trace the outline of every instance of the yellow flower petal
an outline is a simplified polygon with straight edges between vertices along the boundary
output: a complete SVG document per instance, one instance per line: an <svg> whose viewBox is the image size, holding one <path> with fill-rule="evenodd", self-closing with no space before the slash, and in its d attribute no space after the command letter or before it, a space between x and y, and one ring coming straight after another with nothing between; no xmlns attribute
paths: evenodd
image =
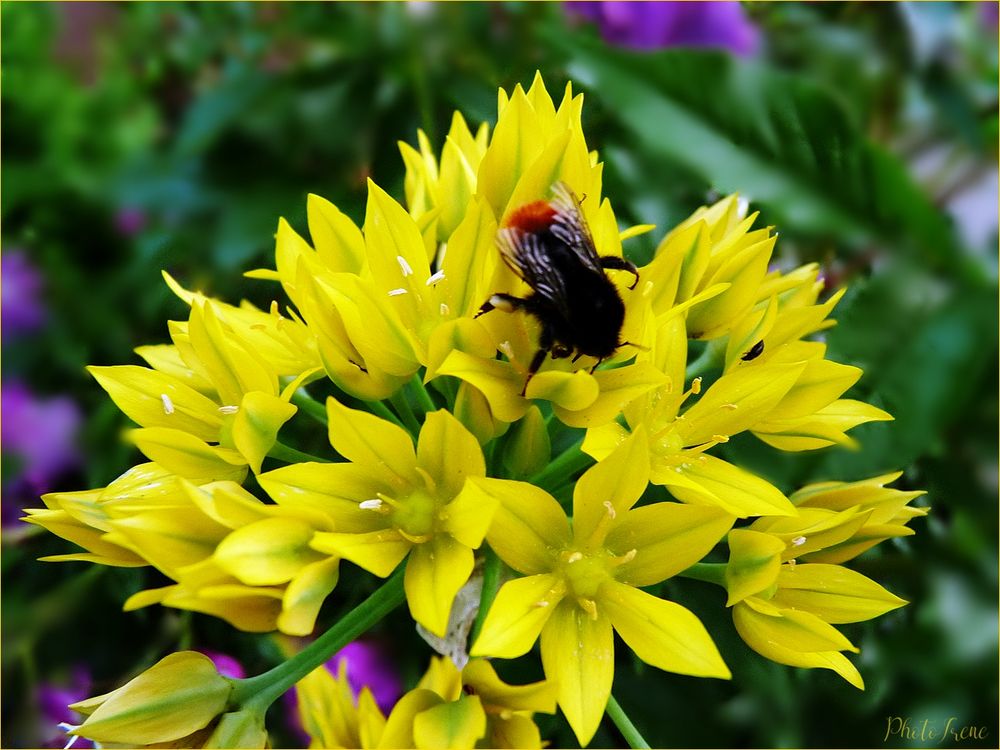
<svg viewBox="0 0 1000 750"><path fill-rule="evenodd" d="M730 532L728 539L730 553L725 572L726 587L728 592L727 606L731 606L749 596L758 594L774 585L777 579L781 565L781 557L787 546L785 541L769 534L747 529L735 529Z"/></svg>
<svg viewBox="0 0 1000 750"><path fill-rule="evenodd" d="M598 608L606 611L615 629L634 653L642 660L663 670L696 676L729 679L731 675L707 631L697 617L681 605L655 597L637 588L610 580L599 591Z"/></svg>
<svg viewBox="0 0 1000 750"><path fill-rule="evenodd" d="M328 558L311 563L299 570L286 588L282 602L282 611L277 622L280 631L289 635L304 636L312 633L320 608L328 595L333 591L339 579L339 560L335 558Z"/></svg>
<svg viewBox="0 0 1000 750"><path fill-rule="evenodd" d="M558 703L581 745L588 744L599 725L611 693L614 670L614 646L612 626L608 615L598 611L597 619L593 619L573 602L566 599L555 609L541 633L541 656L546 677L557 684Z"/></svg>
<svg viewBox="0 0 1000 750"><path fill-rule="evenodd" d="M650 471L647 441L644 429L640 427L608 457L585 472L576 483L573 498L574 535L577 540L589 540L588 544L600 545L604 538L590 538L603 518L623 513L634 505L646 488ZM610 510L606 503L610 503Z"/></svg>
<svg viewBox="0 0 1000 750"><path fill-rule="evenodd" d="M779 589L771 601L774 605L807 611L830 623L837 624L868 620L905 605L906 601L896 596L874 581L857 572L838 565L820 564L806 564L793 567L784 566L778 578Z"/></svg>
<svg viewBox="0 0 1000 750"><path fill-rule="evenodd" d="M421 689L416 689L408 692L396 703L386 722L383 734L378 743L377 747L387 749L411 748L416 747L413 730L413 726L416 718L419 714L443 703L442 698L429 690Z"/></svg>
<svg viewBox="0 0 1000 750"><path fill-rule="evenodd" d="M553 402L553 404L569 411L577 411L588 408L597 398L600 392L599 385L593 376L583 370L572 372L557 370L551 370L536 374L528 384L525 395L529 399L545 399Z"/></svg>
<svg viewBox="0 0 1000 750"><path fill-rule="evenodd" d="M305 566L321 559L321 555L309 547L314 531L307 523L291 518L268 518L231 532L218 546L213 556L218 565L242 582L251 585L274 585L288 582Z"/></svg>
<svg viewBox="0 0 1000 750"><path fill-rule="evenodd" d="M503 480L476 477L464 482L464 487L457 497L445 507L442 529L462 544L472 549L478 549L490 527L500 500L494 493L483 490Z"/></svg>
<svg viewBox="0 0 1000 750"><path fill-rule="evenodd" d="M491 359L481 359L460 351L453 351L438 368L437 374L454 376L477 388L485 397L494 416L505 422L513 422L523 417L530 406L530 401L519 395L524 383L524 375L516 371L510 363Z"/></svg>
<svg viewBox="0 0 1000 750"><path fill-rule="evenodd" d="M678 453L652 462L651 481L668 487L674 496L685 502L717 505L737 517L780 515L794 516L796 512L794 507L777 488L757 476L713 456L704 453L698 454Z"/></svg>
<svg viewBox="0 0 1000 750"><path fill-rule="evenodd" d="M547 680L524 685L510 685L500 679L490 662L484 659L473 659L464 668L462 674L462 682L473 689L475 695L481 696L485 706L498 706L511 711L524 711L554 713L556 709L556 694L554 685Z"/></svg>
<svg viewBox="0 0 1000 750"><path fill-rule="evenodd" d="M335 272L360 272L365 258L364 238L354 222L340 211L334 204L315 194L308 194L307 199L307 215L310 234L318 257L327 268Z"/></svg>
<svg viewBox="0 0 1000 750"><path fill-rule="evenodd" d="M336 451L353 463L365 466L378 473L388 470L395 483L401 486L418 484L418 478L414 469L417 459L412 440L405 430L368 412L348 408L331 397L327 401L327 407L330 443Z"/></svg>
<svg viewBox="0 0 1000 750"><path fill-rule="evenodd" d="M487 478L468 480L465 491L471 501L478 497L500 502L487 535L490 545L507 565L527 575L545 572L552 569L552 554L567 544L571 536L570 527L564 511L555 499L545 491L531 484L510 480Z"/></svg>
<svg viewBox="0 0 1000 750"><path fill-rule="evenodd" d="M646 393L667 383L670 379L648 363L641 362L609 370L597 371L593 377L597 381L598 395L592 402L584 406L574 406L557 402L553 405L558 418L571 427L593 427L610 422L632 401ZM536 376L529 385L529 395L534 382L541 376Z"/></svg>
<svg viewBox="0 0 1000 750"><path fill-rule="evenodd" d="M491 606L478 637L470 650L470 656L491 656L501 658L515 658L528 652L538 638L539 634L563 597L565 586L556 575L542 574L512 580L502 586Z"/></svg>
<svg viewBox="0 0 1000 750"><path fill-rule="evenodd" d="M119 409L135 422L144 427L161 427L178 429L206 441L217 441L223 422L216 403L174 377L151 369L135 366L92 367L86 369L108 393Z"/></svg>
<svg viewBox="0 0 1000 750"><path fill-rule="evenodd" d="M485 475L485 462L478 441L455 417L444 409L427 414L419 435L417 449L417 463L434 479L439 497L447 500L456 497L461 491L467 476L481 477Z"/></svg>
<svg viewBox="0 0 1000 750"><path fill-rule="evenodd" d="M749 597L733 607L734 623L739 615L744 627L739 628L741 636L755 651L761 641L780 644L784 647L800 652L836 651L849 650L855 652L859 650L838 630L814 614L789 608L783 608L757 597Z"/></svg>
<svg viewBox="0 0 1000 750"><path fill-rule="evenodd" d="M474 556L471 549L443 533L438 533L428 542L415 546L407 563L404 584L408 603L412 617L433 634L443 638L446 634L451 607L457 593L468 580L474 566Z"/></svg>
<svg viewBox="0 0 1000 750"><path fill-rule="evenodd" d="M317 532L314 536L311 545L313 549L345 559L382 578L388 577L399 564L413 545L392 528L364 533Z"/></svg>
<svg viewBox="0 0 1000 750"><path fill-rule="evenodd" d="M237 452L208 445L191 434L173 429L154 427L133 430L127 435L148 458L168 470L197 484L201 484L213 481L230 480L240 483L247 474L246 462Z"/></svg>
<svg viewBox="0 0 1000 750"><path fill-rule="evenodd" d="M615 576L618 580L639 587L652 585L679 573L700 560L720 541L733 524L734 517L718 508L661 502L632 509L611 529L605 543L607 548L623 556L635 551L634 558L616 569Z"/></svg>
<svg viewBox="0 0 1000 750"><path fill-rule="evenodd" d="M471 750L479 739L486 734L486 716L479 697L463 695L456 701L435 706L417 714L414 718L413 727L413 734L415 745L420 750Z"/></svg>
<svg viewBox="0 0 1000 750"><path fill-rule="evenodd" d="M274 395L257 391L244 395L232 425L232 438L235 446L245 458L255 473L259 473L263 460L276 442L278 430L298 411L297 407Z"/></svg>

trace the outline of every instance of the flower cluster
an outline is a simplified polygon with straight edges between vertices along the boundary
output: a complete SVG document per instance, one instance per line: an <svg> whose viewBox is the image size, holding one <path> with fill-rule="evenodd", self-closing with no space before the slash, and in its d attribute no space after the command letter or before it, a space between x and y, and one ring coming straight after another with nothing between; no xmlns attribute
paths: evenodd
<svg viewBox="0 0 1000 750"><path fill-rule="evenodd" d="M138 426L129 436L147 460L102 489L52 494L27 519L85 548L60 558L123 566L152 565L174 583L133 595L125 608L158 604L215 615L243 630L311 635L321 606L354 566L388 580L383 589L302 652L269 672L243 681L222 678L195 657L178 655L206 674L173 687L164 679L116 714L117 693L79 705L89 716L76 733L110 742L266 743L262 710L298 679L301 720L316 746L541 747L532 714L560 709L582 744L590 742L609 703L614 675L614 631L637 657L661 670L728 680L730 670L695 613L646 589L676 575L712 581L726 588L736 629L750 648L781 664L832 669L859 688L862 678L842 652L857 650L833 625L876 617L904 602L844 564L884 539L911 534L906 522L927 511L908 504L920 494L885 487L899 475L807 486L791 495L712 450L745 431L779 451L801 451L853 443L846 431L889 414L844 396L862 372L826 359L826 345L810 336L828 327L839 293L822 302L818 267L770 270L776 237L736 195L702 208L663 237L650 263L628 274L622 244L653 226L620 229L611 202L602 196L602 167L581 129L582 97L568 88L557 107L538 76L529 90L500 91L497 124L472 131L457 112L439 158L421 132L417 149L403 143L405 206L371 182L363 226L317 195L308 199L309 243L282 219L277 228L275 266L249 276L280 283L292 306L230 305L166 281L189 308L188 320L169 322L171 343L138 348L145 365L93 367L90 373ZM552 200L554 185L579 197L579 214L625 311L618 348L604 360L552 348L537 367L545 321L526 313L477 315L494 296L523 299L535 291L504 259L496 240L531 207ZM426 677L386 713L365 689L354 697L345 677L317 666L403 599L422 635L453 660L435 659ZM530 653L537 640L546 681L518 688L501 682L487 658L510 659ZM278 440L322 423L329 447L316 457ZM199 708L174 721L152 707L137 724L134 704L182 706L196 698ZM719 547L729 562L704 562ZM175 669L166 659L145 675Z"/></svg>

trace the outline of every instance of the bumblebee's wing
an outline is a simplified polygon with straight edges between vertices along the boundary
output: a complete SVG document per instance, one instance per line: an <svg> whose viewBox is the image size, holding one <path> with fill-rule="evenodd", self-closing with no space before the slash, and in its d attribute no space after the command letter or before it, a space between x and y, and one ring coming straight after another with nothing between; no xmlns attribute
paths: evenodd
<svg viewBox="0 0 1000 750"><path fill-rule="evenodd" d="M524 232L514 226L499 230L497 237L497 244L503 259L510 269L531 287L535 293L556 306L564 315L569 316L569 311L565 281L553 264L552 259L535 233Z"/></svg>
<svg viewBox="0 0 1000 750"><path fill-rule="evenodd" d="M582 212L580 204L574 193L565 183L560 181L555 183L551 189L553 198L550 204L556 211L550 230L555 237L569 247L585 268L598 274L605 275L588 226Z"/></svg>

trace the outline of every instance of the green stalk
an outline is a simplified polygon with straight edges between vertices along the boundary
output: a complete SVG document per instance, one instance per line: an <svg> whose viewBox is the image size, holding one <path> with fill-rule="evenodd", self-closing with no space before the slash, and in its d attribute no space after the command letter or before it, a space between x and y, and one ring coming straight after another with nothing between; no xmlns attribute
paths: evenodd
<svg viewBox="0 0 1000 750"><path fill-rule="evenodd" d="M685 378L688 383L695 378L702 376L706 373L719 368L724 364L726 347L729 338L721 338L710 341L698 358L687 366Z"/></svg>
<svg viewBox="0 0 1000 750"><path fill-rule="evenodd" d="M420 424L412 408L403 391L399 390L390 397L390 401L399 415L402 421L404 426L413 436L417 436L420 430Z"/></svg>
<svg viewBox="0 0 1000 750"><path fill-rule="evenodd" d="M503 567L502 561L490 547L484 545L485 557L481 598L478 612L474 622L469 641L470 645L474 643L479 634L488 612L499 590L501 574Z"/></svg>
<svg viewBox="0 0 1000 750"><path fill-rule="evenodd" d="M364 404L372 413L405 429L407 428L396 414L391 411L382 401L365 401Z"/></svg>
<svg viewBox="0 0 1000 750"><path fill-rule="evenodd" d="M290 463L312 462L331 463L330 459L316 456L285 445L276 441L267 454L266 456Z"/></svg>
<svg viewBox="0 0 1000 750"><path fill-rule="evenodd" d="M410 382L410 385L416 397L418 405L425 414L438 410L437 409L419 374L416 372Z"/></svg>
<svg viewBox="0 0 1000 750"><path fill-rule="evenodd" d="M552 480L558 480L558 484L562 484L574 473L589 466L593 462L593 458L579 450L584 438L581 438L548 464L545 468L536 473L527 480L531 483L543 487L551 486Z"/></svg>
<svg viewBox="0 0 1000 750"><path fill-rule="evenodd" d="M725 577L726 563L696 563L687 569L677 574L682 577L713 583L722 587L726 587Z"/></svg>
<svg viewBox="0 0 1000 750"><path fill-rule="evenodd" d="M606 713L612 720L623 736L630 748L636 749L640 748L648 750L650 746L632 722L612 695L609 699L606 709Z"/></svg>
<svg viewBox="0 0 1000 750"><path fill-rule="evenodd" d="M262 715L269 706L297 682L325 662L335 653L364 633L384 618L405 600L403 581L405 565L401 565L382 586L307 647L283 663L264 673L251 678L236 680L231 698L231 703L244 709L256 710Z"/></svg>
<svg viewBox="0 0 1000 750"><path fill-rule="evenodd" d="M298 407L305 413L324 426L328 424L328 417L326 409L324 405L314 399L306 392L304 388L299 388L292 396L290 400L292 404Z"/></svg>

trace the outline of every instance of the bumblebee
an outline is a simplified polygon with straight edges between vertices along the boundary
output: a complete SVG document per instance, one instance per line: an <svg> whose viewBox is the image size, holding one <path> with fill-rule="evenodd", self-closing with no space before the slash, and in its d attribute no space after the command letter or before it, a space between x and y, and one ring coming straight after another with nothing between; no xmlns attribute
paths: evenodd
<svg viewBox="0 0 1000 750"><path fill-rule="evenodd" d="M620 257L598 255L577 198L563 182L552 185L552 200L532 202L516 209L498 232L497 245L505 264L533 290L524 298L507 293L494 293L480 308L475 318L496 309L510 313L522 311L534 317L541 325L539 347L532 359L521 395L525 394L528 383L550 353L554 359L573 357L574 362L583 356L595 357L597 361L590 372L627 342L620 341L626 311L621 296L606 270L624 270L635 276L630 290L638 284L639 274L633 263Z"/></svg>

